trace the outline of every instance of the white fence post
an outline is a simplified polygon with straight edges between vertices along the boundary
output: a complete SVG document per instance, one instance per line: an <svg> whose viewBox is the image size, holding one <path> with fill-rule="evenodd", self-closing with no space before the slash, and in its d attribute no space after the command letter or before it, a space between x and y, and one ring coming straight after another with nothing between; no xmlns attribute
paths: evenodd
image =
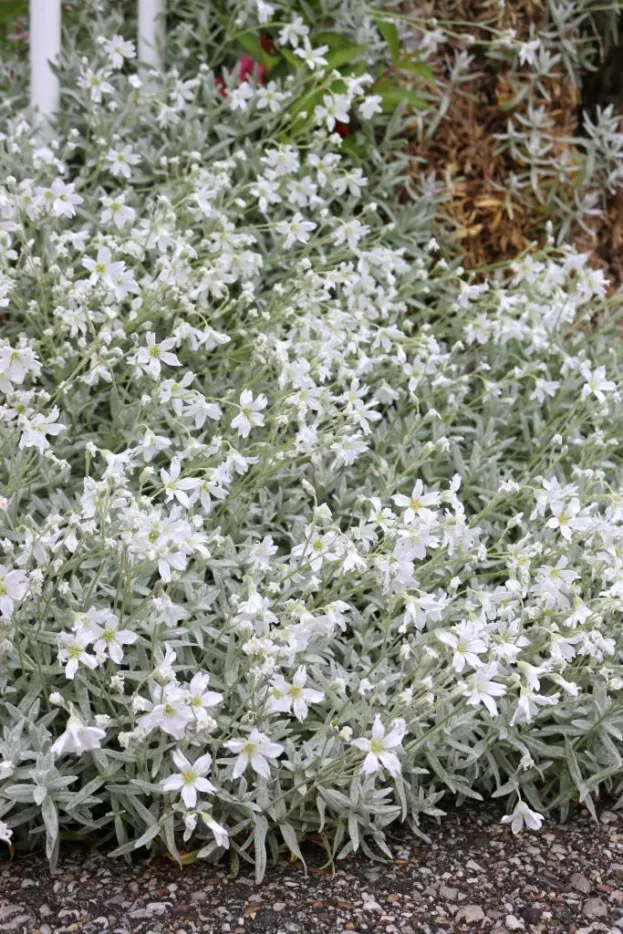
<svg viewBox="0 0 623 934"><path fill-rule="evenodd" d="M50 62L58 62L61 49L61 0L30 0L29 32L30 40L30 72L31 78L30 89L31 105L39 111L42 116L50 117L58 108L60 93L59 80L50 67Z"/></svg>
<svg viewBox="0 0 623 934"><path fill-rule="evenodd" d="M166 33L165 20L166 0L138 0L138 52L139 62L156 70L161 71L163 67L162 54Z"/></svg>

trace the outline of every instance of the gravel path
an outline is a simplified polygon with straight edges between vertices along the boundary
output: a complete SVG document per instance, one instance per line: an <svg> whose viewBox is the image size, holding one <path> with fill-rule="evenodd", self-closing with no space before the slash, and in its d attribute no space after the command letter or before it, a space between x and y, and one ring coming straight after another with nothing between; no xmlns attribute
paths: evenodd
<svg viewBox="0 0 623 934"><path fill-rule="evenodd" d="M584 934L623 931L623 815L602 811L599 827L583 812L562 828L549 821L540 833L514 837L498 823L499 815L489 807L452 812L440 823L426 826L430 844L398 831L390 842L394 860L378 864L357 856L344 862L334 874L320 868L320 851L311 847L308 876L299 863L280 865L270 870L261 887L243 874L230 881L224 868L198 864L182 869L161 857L128 865L93 853L74 850L63 857L58 874L51 876L41 856L27 856L0 864L0 931L36 934L292 934L341 934L345 932L388 934L449 934L467 932Z"/></svg>

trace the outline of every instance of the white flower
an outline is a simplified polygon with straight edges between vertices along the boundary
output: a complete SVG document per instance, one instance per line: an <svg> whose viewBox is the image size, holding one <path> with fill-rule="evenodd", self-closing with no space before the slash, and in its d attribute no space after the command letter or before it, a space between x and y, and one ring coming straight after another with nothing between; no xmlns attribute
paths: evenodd
<svg viewBox="0 0 623 934"><path fill-rule="evenodd" d="M190 508L191 502L187 492L195 490L201 485L201 481L196 478L180 478L181 464L177 457L171 463L169 470L161 469L160 475L165 490L165 494L167 501L174 499L186 508Z"/></svg>
<svg viewBox="0 0 623 934"><path fill-rule="evenodd" d="M310 234L317 226L314 222L304 220L301 212L296 212L290 220L286 220L279 222L276 226L276 232L285 237L284 245L285 249L289 249L296 241L303 244L309 242Z"/></svg>
<svg viewBox="0 0 623 934"><path fill-rule="evenodd" d="M157 343L155 333L149 331L146 335L146 346L140 347L134 357L135 363L146 373L156 380L160 377L162 364L170 366L181 366L179 359L171 350L176 344L176 339L171 337Z"/></svg>
<svg viewBox="0 0 623 934"><path fill-rule="evenodd" d="M75 186L73 183L67 184L62 179L58 178L52 183L51 190L53 197L51 209L53 216L73 217L76 213L75 206L83 203L83 198L75 192Z"/></svg>
<svg viewBox="0 0 623 934"><path fill-rule="evenodd" d="M453 632L438 631L437 638L453 650L453 667L457 673L462 673L466 665L476 668L481 667L480 655L487 651L487 643L483 637L483 629L476 622L466 621L456 625Z"/></svg>
<svg viewBox="0 0 623 934"><path fill-rule="evenodd" d="M606 378L606 373L605 366L600 366L593 371L588 365L581 368L581 372L586 381L582 389L581 398L583 400L593 394L602 405L606 400L605 393L614 391L616 388L616 384Z"/></svg>
<svg viewBox="0 0 623 934"><path fill-rule="evenodd" d="M135 43L129 40L125 40L122 36L115 34L109 39L105 40L102 44L104 50L109 57L111 66L115 69L119 69L123 67L125 59L133 59L135 56Z"/></svg>
<svg viewBox="0 0 623 934"><path fill-rule="evenodd" d="M586 531L590 525L590 517L580 515L581 509L580 501L575 498L566 503L560 502L556 502L551 505L552 516L546 523L547 527L558 530L564 539L570 541L574 532L579 532Z"/></svg>
<svg viewBox="0 0 623 934"><path fill-rule="evenodd" d="M100 200L104 208L101 215L102 224L112 220L116 227L120 230L127 224L133 223L136 216L136 211L130 206L125 203L125 196L112 197L107 195L102 195Z"/></svg>
<svg viewBox="0 0 623 934"><path fill-rule="evenodd" d="M363 224L356 218L345 222L341 222L332 235L333 242L338 246L346 242L351 250L355 250L360 240L368 234L370 229L368 225Z"/></svg>
<svg viewBox="0 0 623 934"><path fill-rule="evenodd" d="M504 824L510 824L512 832L516 834L520 832L525 828L531 830L539 830L545 818L541 814L530 809L523 801L519 801L511 815L505 815L500 821Z"/></svg>
<svg viewBox="0 0 623 934"><path fill-rule="evenodd" d="M345 95L335 94L337 95L324 95L322 105L316 105L314 112L315 116L318 123L325 123L329 131L333 131L337 121L347 124L350 120L349 112L350 106L350 99Z"/></svg>
<svg viewBox="0 0 623 934"><path fill-rule="evenodd" d="M106 153L106 158L110 165L110 171L113 176L117 177L121 176L127 179L131 179L132 167L140 163L141 157L134 153L130 147L126 145L120 150L111 149Z"/></svg>
<svg viewBox="0 0 623 934"><path fill-rule="evenodd" d="M198 85L197 79L192 78L185 81L177 78L170 93L170 98L174 108L182 110L185 106L186 102L192 100L195 94L195 91Z"/></svg>
<svg viewBox="0 0 623 934"><path fill-rule="evenodd" d="M89 280L92 285L96 284L101 280L110 288L114 287L115 282L124 269L125 265L124 261L113 261L111 252L108 247L101 247L98 251L96 259L89 257L83 257L82 264L91 274Z"/></svg>
<svg viewBox="0 0 623 934"><path fill-rule="evenodd" d="M193 677L188 687L189 705L193 715L196 719L197 723L200 727L210 722L210 718L207 712L207 710L216 706L221 703L223 699L223 695L217 691L208 690L209 678L208 673L198 672Z"/></svg>
<svg viewBox="0 0 623 934"><path fill-rule="evenodd" d="M429 517L433 515L430 508L440 505L442 495L438 492L424 493L424 489L422 481L418 479L413 487L410 497L403 494L396 494L392 496L394 503L405 510L403 520L405 524L412 524L417 516L422 517Z"/></svg>
<svg viewBox="0 0 623 934"><path fill-rule="evenodd" d="M138 638L137 634L129 630L119 630L119 619L115 614L109 613L103 626L96 634L96 640L93 647L95 652L107 654L111 660L117 664L121 664L124 656L123 646L134 644Z"/></svg>
<svg viewBox="0 0 623 934"><path fill-rule="evenodd" d="M258 199L259 208L263 213L267 213L270 204L275 204L280 202L281 198L278 192L278 184L274 177L267 176L258 176L255 184L251 187L250 191L253 196Z"/></svg>
<svg viewBox="0 0 623 934"><path fill-rule="evenodd" d="M521 43L518 48L518 54L520 65L528 64L532 66L536 63L536 53L541 47L541 40L537 38L532 40Z"/></svg>
<svg viewBox="0 0 623 934"><path fill-rule="evenodd" d="M350 741L351 745L366 753L362 768L363 774L373 774L385 768L393 778L401 773L400 761L395 753L391 751L400 747L407 731L404 720L398 719L391 724L390 732L386 734L380 715L377 714L371 731L371 738L359 738Z"/></svg>
<svg viewBox="0 0 623 934"><path fill-rule="evenodd" d="M16 604L20 603L26 594L29 585L26 573L20 570L10 570L4 565L0 563L0 616L8 620L11 617L15 609Z"/></svg>
<svg viewBox="0 0 623 934"><path fill-rule="evenodd" d="M551 695L541 695L529 689L521 688L520 695L514 712L509 725L514 726L518 724L531 722L537 715L539 711L539 707L548 706L554 706L558 703L560 696L558 692Z"/></svg>
<svg viewBox="0 0 623 934"><path fill-rule="evenodd" d="M91 69L86 69L79 79L79 84L88 91L93 102L99 104L102 100L102 95L112 93L114 89L107 79L111 75L106 71L95 72Z"/></svg>
<svg viewBox="0 0 623 934"><path fill-rule="evenodd" d="M348 466L353 465L359 457L369 449L369 445L363 440L361 432L356 432L350 436L346 436L331 444L330 448L335 454L334 467Z"/></svg>
<svg viewBox="0 0 623 934"><path fill-rule="evenodd" d="M298 47L300 40L305 38L309 33L309 27L305 25L300 15L296 15L291 23L285 25L282 29L279 35L279 43L282 45L290 45L294 48Z"/></svg>
<svg viewBox="0 0 623 934"><path fill-rule="evenodd" d="M560 382L555 380L547 380L540 378L536 378L535 383L535 387L533 391L530 395L530 400L534 399L541 404L545 401L546 398L553 398L560 386Z"/></svg>
<svg viewBox="0 0 623 934"><path fill-rule="evenodd" d="M238 87L231 89L228 95L228 102L229 108L233 111L239 110L246 111L250 100L256 96L256 92L249 82L243 81Z"/></svg>
<svg viewBox="0 0 623 934"><path fill-rule="evenodd" d="M172 791L181 790L181 796L187 808L195 808L197 801L197 792L215 794L216 788L206 777L211 767L211 756L207 753L201 756L192 763L184 755L181 751L175 750L172 754L173 762L179 771L163 780L161 784L164 791Z"/></svg>
<svg viewBox="0 0 623 934"><path fill-rule="evenodd" d="M4 821L0 820L0 841L10 843L13 831Z"/></svg>
<svg viewBox="0 0 623 934"><path fill-rule="evenodd" d="M287 94L278 90L278 86L275 81L270 81L268 84L257 89L256 94L256 107L260 110L268 109L270 112L275 114L280 112L284 102L288 96Z"/></svg>
<svg viewBox="0 0 623 934"><path fill-rule="evenodd" d="M82 665L94 670L98 665L98 659L87 651L92 640L89 631L79 631L71 634L61 633L59 637L60 648L58 655L59 661L65 665L65 675L67 679L73 680L78 669Z"/></svg>
<svg viewBox="0 0 623 934"><path fill-rule="evenodd" d="M308 713L308 704L321 702L325 696L323 692L305 687L307 674L304 666L300 666L295 673L290 685L281 674L274 677L271 683L271 690L268 702L268 708L272 711L289 712L291 708L298 720L304 720Z"/></svg>
<svg viewBox="0 0 623 934"><path fill-rule="evenodd" d="M8 345L0 348L0 389L6 393L12 392L14 384L21 385L28 374L32 372L36 377L41 371L41 364L33 350L29 347L12 347Z"/></svg>
<svg viewBox="0 0 623 934"><path fill-rule="evenodd" d="M363 101L359 105L359 111L364 120L369 120L376 114L382 112L382 99L380 95L371 94L366 96Z"/></svg>
<svg viewBox="0 0 623 934"><path fill-rule="evenodd" d="M267 736L256 728L253 728L247 739L234 739L226 742L225 746L238 757L235 759L232 777L235 779L240 777L250 765L255 772L264 778L270 778L270 767L268 759L275 759L282 755L284 749L280 744L272 742Z"/></svg>
<svg viewBox="0 0 623 934"><path fill-rule="evenodd" d="M99 749L106 734L105 730L97 726L89 727L73 712L67 722L65 731L54 743L50 749L55 756L60 756L68 754L75 754L79 755L84 752Z"/></svg>
<svg viewBox="0 0 623 934"><path fill-rule="evenodd" d="M256 0L256 5L258 21L261 24L266 24L274 16L275 8L264 0Z"/></svg>
<svg viewBox="0 0 623 934"><path fill-rule="evenodd" d="M300 163L300 157L299 153L294 147L283 145L276 149L267 149L261 161L267 165L277 176L291 175L298 170Z"/></svg>
<svg viewBox="0 0 623 934"><path fill-rule="evenodd" d="M66 426L57 422L59 415L59 409L55 406L47 415L40 413L35 413L31 416L19 416L19 426L22 433L20 438L19 447L23 448L36 447L42 455L50 445L46 436L50 435L55 436L66 430Z"/></svg>
<svg viewBox="0 0 623 934"><path fill-rule="evenodd" d="M329 50L329 45L320 45L317 49L313 49L307 37L304 37L304 48L296 47L295 54L299 56L312 71L317 68L321 68L327 64L327 60L324 56Z"/></svg>
<svg viewBox="0 0 623 934"><path fill-rule="evenodd" d="M240 437L247 438L253 427L260 427L264 425L264 416L260 413L267 407L267 400L265 396L261 394L254 399L251 390L243 390L240 396L240 411L231 422L231 427L237 430Z"/></svg>
<svg viewBox="0 0 623 934"><path fill-rule="evenodd" d="M498 710L495 698L503 696L507 693L504 685L494 680L498 673L498 664L494 662L469 676L461 686L463 695L467 698L467 703L471 706L477 706L482 703L493 717L498 715Z"/></svg>
<svg viewBox="0 0 623 934"><path fill-rule="evenodd" d="M147 732L157 728L179 740L183 737L188 724L193 720L193 714L188 703L187 693L183 689L173 685L163 690L163 696L161 702L154 704L149 712L139 719L139 726Z"/></svg>
<svg viewBox="0 0 623 934"><path fill-rule="evenodd" d="M201 811L201 817L206 826L212 831L217 845L226 849L229 848L229 837L226 829L214 819L211 813L207 811Z"/></svg>
<svg viewBox="0 0 623 934"><path fill-rule="evenodd" d="M134 278L133 272L128 269L122 268L114 277L112 285L112 291L116 299L120 301L126 298L128 294L138 292L139 288Z"/></svg>
<svg viewBox="0 0 623 934"><path fill-rule="evenodd" d="M272 557L278 552L278 548L274 543L271 535L266 535L260 542L254 543L248 546L246 559L252 571L258 571L261 569L269 569Z"/></svg>

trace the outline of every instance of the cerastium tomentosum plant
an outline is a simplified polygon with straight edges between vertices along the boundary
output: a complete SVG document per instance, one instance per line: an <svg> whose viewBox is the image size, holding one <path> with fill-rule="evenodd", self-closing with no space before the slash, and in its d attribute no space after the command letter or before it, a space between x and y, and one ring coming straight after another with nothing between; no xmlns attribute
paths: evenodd
<svg viewBox="0 0 623 934"><path fill-rule="evenodd" d="M107 36L86 63L68 56L76 75L54 137L42 141L20 113L6 121L2 137L0 404L0 683L0 832L3 839L45 829L49 858L56 860L60 831L76 827L115 836L117 854L161 841L174 856L254 858L258 878L283 839L295 855L306 832L321 832L332 857L374 846L387 853L383 832L390 822L440 814L439 799L502 795L509 803L512 830L539 827L544 813L620 786L623 514L619 353L614 301L584 255L551 246L476 284L442 257L430 230L431 203L400 207L396 190L402 163L390 157L399 117L382 118L365 72L334 77L300 23L282 39L303 53L304 68L273 86L229 73L220 84L206 66L192 79L171 75L146 92L134 74L132 43ZM325 91L308 134L296 135L288 104L300 93L308 74ZM368 166L354 165L334 128L343 113L358 121L358 140L371 148Z"/></svg>

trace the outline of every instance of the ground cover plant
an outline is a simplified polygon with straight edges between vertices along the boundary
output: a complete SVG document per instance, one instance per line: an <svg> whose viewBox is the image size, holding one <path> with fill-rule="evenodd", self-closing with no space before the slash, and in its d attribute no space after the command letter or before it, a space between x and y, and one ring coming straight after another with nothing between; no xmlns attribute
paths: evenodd
<svg viewBox="0 0 623 934"><path fill-rule="evenodd" d="M65 105L51 137L35 129L15 102L5 108L1 148L0 493L0 830L5 841L44 838L53 863L63 834L97 832L117 855L162 845L177 859L250 860L259 877L283 844L298 857L303 837L317 833L333 859L359 848L382 854L388 824L442 814L443 799L501 796L513 831L539 827L546 815L621 790L621 648L622 526L620 364L617 300L587 256L554 242L474 281L439 249L433 194L405 205L400 147L409 97L390 115L375 81L391 59L392 31L369 14L379 40L331 63L329 45L312 45L305 19L253 5L248 21L302 62L279 78L259 73L256 60L140 81L119 13L99 4L92 17L77 21L64 68Z"/></svg>

